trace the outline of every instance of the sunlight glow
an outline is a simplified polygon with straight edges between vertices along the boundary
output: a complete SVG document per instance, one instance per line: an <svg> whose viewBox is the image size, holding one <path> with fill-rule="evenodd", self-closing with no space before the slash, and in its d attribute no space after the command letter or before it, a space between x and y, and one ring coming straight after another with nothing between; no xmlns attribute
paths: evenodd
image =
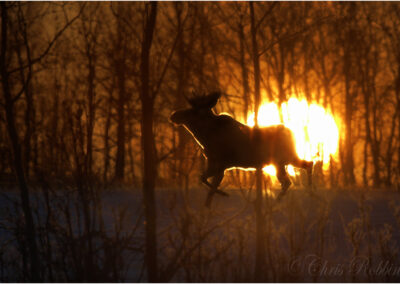
<svg viewBox="0 0 400 284"><path fill-rule="evenodd" d="M263 171L266 173L272 176L276 176L276 169L273 165L269 165L265 167L264 166Z"/></svg>
<svg viewBox="0 0 400 284"><path fill-rule="evenodd" d="M260 107L258 115L258 122L260 126L269 126L283 123L287 127L293 131L296 142L296 149L300 158L310 161L322 161L325 171L329 165L330 157L337 155L339 136L339 130L335 119L331 113L318 104L313 103L309 104L305 99L301 100L295 98L291 98L281 105L281 110L279 110L278 105L272 102L265 102ZM270 165L263 168L264 172L272 176L276 176L276 171L274 166ZM254 120L254 112L247 117L247 125L253 127L255 123ZM287 171L291 176L295 176L295 171L293 167L289 165Z"/></svg>

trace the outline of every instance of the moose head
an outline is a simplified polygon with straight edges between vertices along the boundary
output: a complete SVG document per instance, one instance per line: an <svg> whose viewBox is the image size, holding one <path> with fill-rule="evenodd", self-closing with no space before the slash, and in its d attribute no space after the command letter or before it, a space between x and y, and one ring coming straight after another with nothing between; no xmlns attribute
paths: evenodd
<svg viewBox="0 0 400 284"><path fill-rule="evenodd" d="M203 94L204 95L199 95L193 92L193 97L189 98L185 96L186 100L190 104L191 108L182 110L175 111L171 116L170 119L173 123L178 124L187 124L195 121L196 120L201 120L202 117L207 117L212 114L212 109L217 103L221 95L222 94L218 92L214 92L207 95Z"/></svg>

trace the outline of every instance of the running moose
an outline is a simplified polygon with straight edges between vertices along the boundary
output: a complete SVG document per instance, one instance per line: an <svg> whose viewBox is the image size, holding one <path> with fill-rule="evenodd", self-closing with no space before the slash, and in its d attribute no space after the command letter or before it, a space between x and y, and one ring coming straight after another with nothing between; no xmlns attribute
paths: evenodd
<svg viewBox="0 0 400 284"><path fill-rule="evenodd" d="M201 147L208 161L206 170L201 176L201 181L210 188L205 205L209 207L211 203L213 195L216 193L227 196L227 194L218 188L224 176L224 170L235 167L246 168L257 168L272 164L276 167L278 180L281 184L282 189L278 198L279 199L285 194L291 183L286 171L285 166L290 164L296 167L306 169L308 174L308 182L311 186L311 178L313 162L306 161L299 158L296 152L293 134L291 130L282 125L277 125L266 127L252 128L237 121L230 116L225 114L217 115L212 109L217 103L221 95L219 92L214 92L207 95L197 95L190 98L186 98L191 107L187 109L175 111L170 118L173 123L184 126L192 135ZM207 179L212 178L211 183Z"/></svg>

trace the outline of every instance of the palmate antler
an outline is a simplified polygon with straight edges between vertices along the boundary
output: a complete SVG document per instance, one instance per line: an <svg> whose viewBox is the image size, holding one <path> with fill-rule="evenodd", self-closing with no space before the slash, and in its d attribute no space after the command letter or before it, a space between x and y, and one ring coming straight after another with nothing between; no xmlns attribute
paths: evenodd
<svg viewBox="0 0 400 284"><path fill-rule="evenodd" d="M215 106L217 104L218 100L221 96L221 92L215 91L217 92L212 92L207 95L204 93L200 95L196 91L192 91L192 96L193 97L189 98L185 95L184 96L191 106L195 108L211 108Z"/></svg>

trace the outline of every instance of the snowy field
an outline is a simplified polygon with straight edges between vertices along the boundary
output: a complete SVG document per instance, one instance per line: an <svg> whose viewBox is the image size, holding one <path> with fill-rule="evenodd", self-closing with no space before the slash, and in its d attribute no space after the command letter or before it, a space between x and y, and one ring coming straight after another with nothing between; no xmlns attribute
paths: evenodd
<svg viewBox="0 0 400 284"><path fill-rule="evenodd" d="M280 204L265 195L265 212L266 280L275 281L314 281L318 282L345 281L400 281L400 275L400 196L398 192L382 191L348 191L318 190L311 194L304 190L290 190ZM254 194L239 190L228 189L229 197L215 196L211 209L204 208L206 190L201 188L188 190L156 189L158 241L160 268L168 267L175 260L176 264L168 281L181 282L193 281L198 282L242 282L251 281L254 270L255 241ZM125 240L130 243L119 250L121 261L120 281L146 282L143 264L144 222L142 215L142 195L139 189L121 189L102 193L101 219L98 214L93 220L101 220L109 242L118 244ZM0 197L1 242L9 246L2 245L2 280L20 280L11 273L18 270L15 264L11 265L6 260L18 259L16 249L9 249L17 244L13 221L13 200L18 200L18 193L4 190ZM82 218L77 218L76 198L65 199L64 192L53 193L53 212L57 217L59 227L67 226L63 212L57 212L68 204L74 231L70 238L80 238L83 234ZM33 193L32 198L38 223L44 223L47 215L42 193ZM103 249L104 236L97 239L99 251ZM57 238L54 232L53 243L57 245ZM76 272L72 272L71 277L72 281ZM180 248L183 252L177 255Z"/></svg>

